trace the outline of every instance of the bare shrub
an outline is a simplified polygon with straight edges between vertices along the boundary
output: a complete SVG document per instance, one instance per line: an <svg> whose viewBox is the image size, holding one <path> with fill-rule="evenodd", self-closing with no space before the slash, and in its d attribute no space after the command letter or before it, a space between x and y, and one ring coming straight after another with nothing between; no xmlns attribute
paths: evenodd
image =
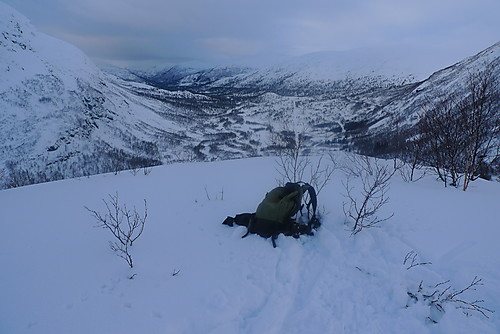
<svg viewBox="0 0 500 334"><path fill-rule="evenodd" d="M333 172L336 170L337 164L333 155L329 152L327 161L325 161L325 155L320 155L316 161L310 156L310 152L306 144L308 138L305 130L298 132L285 129L272 135L272 146L277 154L276 169L280 177L278 183L283 184L287 182L295 183L300 181L305 182L313 186L318 194L330 182Z"/></svg>
<svg viewBox="0 0 500 334"><path fill-rule="evenodd" d="M498 155L500 128L500 121L498 79L496 72L497 63L493 62L486 65L484 70L468 74L464 94L451 93L437 100L429 100L417 126L417 132L413 138L408 140L409 150L421 163L432 167L440 179L447 185L458 187L463 178L463 191L467 190L470 182L479 178L484 167L496 159Z"/></svg>
<svg viewBox="0 0 500 334"><path fill-rule="evenodd" d="M278 166L277 170L283 180L290 182L296 182L303 181L306 169L311 163L310 158L306 151L305 145L306 137L304 133L299 133L285 129L277 133L273 133L272 142L273 147L276 151L278 160L277 162Z"/></svg>
<svg viewBox="0 0 500 334"><path fill-rule="evenodd" d="M435 101L429 101L424 114L421 118L418 127L420 135L419 140L426 144L424 150L425 150L424 163L432 166L439 178L445 185L458 186L463 168L463 154L465 143L465 139L463 135L465 131L465 126L464 121L457 112L459 106L458 97L455 95L450 95Z"/></svg>
<svg viewBox="0 0 500 334"><path fill-rule="evenodd" d="M411 182L416 182L423 178L426 174L425 167L416 161L415 161L408 163L404 161L403 160L401 164L397 166L397 170L399 173L403 181L408 183Z"/></svg>
<svg viewBox="0 0 500 334"><path fill-rule="evenodd" d="M380 223L389 220L394 214L381 218L378 215L379 210L388 202L387 192L390 185L390 180L395 171L391 171L389 167L381 163L376 158L373 163L369 157L352 157L348 165L344 166L347 177L343 183L346 194L347 202L343 202L343 210L346 218L354 223L352 230L353 235L359 233L362 229L376 226ZM350 182L353 177L358 178L362 184L359 190Z"/></svg>
<svg viewBox="0 0 500 334"><path fill-rule="evenodd" d="M152 168L144 167L143 170L144 175L146 176L150 174L152 170Z"/></svg>
<svg viewBox="0 0 500 334"><path fill-rule="evenodd" d="M418 134L414 127L405 131L398 132L396 140L398 143L398 158L394 158L394 168L397 169L404 182L416 182L425 176L425 169L423 161L424 148L426 144Z"/></svg>
<svg viewBox="0 0 500 334"><path fill-rule="evenodd" d="M131 168L130 171L133 176L135 176L139 173L140 169L140 167L139 166L135 166Z"/></svg>
<svg viewBox="0 0 500 334"><path fill-rule="evenodd" d="M499 81L498 77L495 72L495 63L490 63L483 72L469 74L467 88L469 95L461 101L461 110L466 123L465 162L463 189L465 191L471 181L475 180L481 175L480 170L486 158L496 151L495 157L498 157L500 126L499 98L500 94L498 89Z"/></svg>
<svg viewBox="0 0 500 334"><path fill-rule="evenodd" d="M416 291L408 291L407 293L411 301L415 302L422 301L426 303L430 307L432 312L428 319L430 322L437 323L442 315L445 311L445 305L448 304L456 306L455 307L463 310L464 314L469 315L471 311L476 312L489 319L489 314L494 313L494 311L481 305L485 300L477 299L469 300L463 297L467 291L475 291L477 287L483 285L482 280L475 276L471 283L459 290L453 289L451 285L449 285L449 280L438 283L432 286L424 286L423 280L421 281Z"/></svg>
<svg viewBox="0 0 500 334"><path fill-rule="evenodd" d="M221 188L220 192L216 193L215 192L215 196L210 196L209 192L207 188L207 186L204 187L206 197L208 201L211 201L213 199L215 200L219 200L223 201L224 199L224 187L221 187Z"/></svg>
<svg viewBox="0 0 500 334"><path fill-rule="evenodd" d="M487 318L489 313L494 313L494 311L481 305L485 301L478 299L469 300L464 297L468 291L475 291L477 287L483 285L482 280L475 276L471 283L461 289L453 289L450 283L450 279L433 285L424 285L423 279L414 291L407 291L409 298L409 303L405 306L409 307L411 302L415 303L420 302L426 303L430 308L430 315L427 319L433 323L437 323L445 312L445 305L450 304L462 310L466 315L470 315L470 311L478 312ZM406 254L403 264L409 270L421 265L428 265L433 264L430 262L421 262L417 260L418 254L413 250Z"/></svg>
<svg viewBox="0 0 500 334"><path fill-rule="evenodd" d="M103 199L106 209L104 214L86 207L84 208L91 213L98 223L97 227L101 227L110 231L114 237L114 241L110 241L110 248L120 257L124 259L131 268L133 268L133 260L130 252L130 248L133 244L143 233L147 217L147 203L144 199L144 212L142 215L137 212L136 208L128 209L126 204L120 205L118 198L118 192L114 195L109 195L109 201Z"/></svg>

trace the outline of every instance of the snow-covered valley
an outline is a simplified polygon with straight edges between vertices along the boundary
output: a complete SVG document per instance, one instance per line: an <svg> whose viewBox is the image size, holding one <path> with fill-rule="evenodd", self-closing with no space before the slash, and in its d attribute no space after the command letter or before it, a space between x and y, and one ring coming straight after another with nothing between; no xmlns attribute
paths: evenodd
<svg viewBox="0 0 500 334"><path fill-rule="evenodd" d="M417 63L429 61L404 55L410 50L387 50L381 53L324 53L308 55L261 69L237 66L222 66L210 68L171 67L153 72L131 72L123 69L107 72L100 70L79 50L73 46L39 32L22 14L0 2L0 76L0 176L0 189L48 181L181 161L209 161L270 155L274 154L273 136L284 131L303 132L307 138L307 147L314 152L335 149L347 149L374 155L391 153L391 144L387 137L394 129L413 126L426 102L452 91L460 92L467 75L488 63L499 61L500 43L496 44L472 57L435 73L425 79Z"/></svg>

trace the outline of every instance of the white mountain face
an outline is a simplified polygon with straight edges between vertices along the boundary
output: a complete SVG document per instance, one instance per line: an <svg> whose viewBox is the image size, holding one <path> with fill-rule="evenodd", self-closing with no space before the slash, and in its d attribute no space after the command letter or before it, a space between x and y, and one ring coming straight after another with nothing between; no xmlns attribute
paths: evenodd
<svg viewBox="0 0 500 334"><path fill-rule="evenodd" d="M402 53L393 52L389 60L376 53L322 53L309 55L276 65L256 68L242 66L190 67L175 66L157 71L127 71L123 69L103 72L75 47L36 31L27 18L0 1L0 171L3 176L0 188L184 160L214 160L266 155L273 151L272 134L283 131L305 131L310 150L357 148L363 145L365 152L374 153L395 120L404 119L404 126L411 126L426 99L461 87L469 71L482 66L487 62L499 61L500 43L457 64L435 73L426 80L419 81L421 74L402 60Z"/></svg>
<svg viewBox="0 0 500 334"><path fill-rule="evenodd" d="M161 164L162 157L157 145L150 140L156 135L171 132L178 136L179 127L155 113L167 107L158 101L137 97L118 85L114 79L101 71L79 50L71 45L36 31L27 19L7 5L0 3L0 116L0 170L9 176L4 178L5 186L12 186L62 178L118 170L146 164Z"/></svg>

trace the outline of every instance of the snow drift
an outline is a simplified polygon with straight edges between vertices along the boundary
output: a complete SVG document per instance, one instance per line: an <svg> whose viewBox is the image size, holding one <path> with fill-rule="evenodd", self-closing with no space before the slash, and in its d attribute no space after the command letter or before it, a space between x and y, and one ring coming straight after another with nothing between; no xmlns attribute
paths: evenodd
<svg viewBox="0 0 500 334"><path fill-rule="evenodd" d="M315 236L296 239L279 236L275 250L269 241L254 235L241 239L245 228L231 228L220 224L227 215L252 211L276 182L275 161L269 157L211 163L177 164L153 168L150 174L125 172L56 182L0 191L0 283L0 332L5 334L36 333L297 333L442 333L471 333L494 334L500 331L500 280L498 208L499 184L479 180L466 192L444 187L430 175L416 183L405 183L397 175L393 176L389 202L381 214L393 212L395 216L378 228L367 229L352 237L342 212L344 175L339 169L334 173L333 180L318 196L324 224ZM135 243L132 250L136 265L132 269L109 249L110 232L93 227L97 224L83 206L98 210L104 210L102 199L117 192L122 203L141 209L143 198L148 202L148 221L143 234ZM483 285L460 296L466 301L484 300L483 306L496 311L487 318L476 312L457 308L456 303L443 303L445 313L438 312L422 299L414 300L408 292L418 295L419 284L428 292L439 283L460 291L476 277L483 279ZM408 269L403 258L412 251L418 255L417 262L432 262Z"/></svg>

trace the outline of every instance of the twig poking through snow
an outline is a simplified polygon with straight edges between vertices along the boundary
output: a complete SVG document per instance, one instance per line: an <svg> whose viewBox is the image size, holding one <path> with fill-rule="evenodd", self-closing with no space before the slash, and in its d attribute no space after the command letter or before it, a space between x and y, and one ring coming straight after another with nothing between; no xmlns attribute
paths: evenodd
<svg viewBox="0 0 500 334"><path fill-rule="evenodd" d="M414 251L413 250L406 254L403 264L404 265L410 264L409 265L406 269L408 270L414 267L421 265L429 265L433 263L429 262L417 262L417 260L418 254ZM410 261L411 259L411 263Z"/></svg>

